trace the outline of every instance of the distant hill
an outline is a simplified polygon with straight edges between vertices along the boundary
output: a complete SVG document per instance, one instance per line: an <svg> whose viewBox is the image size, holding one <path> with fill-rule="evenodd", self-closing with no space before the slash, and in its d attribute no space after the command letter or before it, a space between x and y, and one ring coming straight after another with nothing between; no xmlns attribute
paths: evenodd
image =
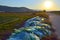
<svg viewBox="0 0 60 40"><path fill-rule="evenodd" d="M26 8L27 7L14 7L2 6L0 4L0 12L33 12L34 10Z"/></svg>

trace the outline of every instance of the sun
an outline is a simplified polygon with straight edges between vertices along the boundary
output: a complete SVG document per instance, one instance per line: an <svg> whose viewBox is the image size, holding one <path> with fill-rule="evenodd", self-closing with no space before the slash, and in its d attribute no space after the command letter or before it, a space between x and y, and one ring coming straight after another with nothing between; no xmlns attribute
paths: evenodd
<svg viewBox="0 0 60 40"><path fill-rule="evenodd" d="M46 9L50 9L52 6L52 2L50 1L46 1L44 2L44 6Z"/></svg>

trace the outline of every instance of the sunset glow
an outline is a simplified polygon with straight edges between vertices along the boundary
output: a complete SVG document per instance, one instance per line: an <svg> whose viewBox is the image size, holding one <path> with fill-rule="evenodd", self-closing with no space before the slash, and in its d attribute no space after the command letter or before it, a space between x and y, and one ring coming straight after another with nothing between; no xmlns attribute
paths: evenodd
<svg viewBox="0 0 60 40"><path fill-rule="evenodd" d="M53 3L50 1L46 1L44 2L44 6L47 10L48 9L52 8Z"/></svg>

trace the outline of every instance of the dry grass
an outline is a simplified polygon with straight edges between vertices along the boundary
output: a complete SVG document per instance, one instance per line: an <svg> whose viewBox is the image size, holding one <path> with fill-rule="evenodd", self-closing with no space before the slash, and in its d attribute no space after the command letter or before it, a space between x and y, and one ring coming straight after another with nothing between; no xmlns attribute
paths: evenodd
<svg viewBox="0 0 60 40"><path fill-rule="evenodd" d="M26 12L26 13L19 13L19 12L15 13L14 12L0 12L0 17L4 17L5 18L5 17L10 17L13 18L16 17L16 18L20 18L17 21L9 22L5 24L0 25L0 31L1 33L0 33L0 39L3 39L4 40L3 38L5 38L5 36L9 36L11 32L13 31L13 29L22 27L23 25L22 24L27 20L33 17L37 16L44 17L48 19L49 19L48 15L45 13L44 12L29 13L29 12ZM50 23L49 20L48 21L45 21L46 23ZM16 24L18 24L17 27ZM1 18L0 19L1 19ZM1 21L0 21L1 22ZM7 38L7 37L6 38Z"/></svg>

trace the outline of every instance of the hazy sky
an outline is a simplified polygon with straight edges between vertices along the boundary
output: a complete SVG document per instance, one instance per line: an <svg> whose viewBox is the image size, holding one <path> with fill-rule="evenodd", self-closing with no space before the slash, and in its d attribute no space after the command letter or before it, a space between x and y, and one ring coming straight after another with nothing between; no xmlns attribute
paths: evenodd
<svg viewBox="0 0 60 40"><path fill-rule="evenodd" d="M53 9L52 8L48 10L50 10L60 10L60 0L0 0L0 5L10 6L15 7L25 7L33 9L37 9L44 10L42 9L46 7L42 6L43 4L44 6L44 2L47 1L51 1L53 4Z"/></svg>

